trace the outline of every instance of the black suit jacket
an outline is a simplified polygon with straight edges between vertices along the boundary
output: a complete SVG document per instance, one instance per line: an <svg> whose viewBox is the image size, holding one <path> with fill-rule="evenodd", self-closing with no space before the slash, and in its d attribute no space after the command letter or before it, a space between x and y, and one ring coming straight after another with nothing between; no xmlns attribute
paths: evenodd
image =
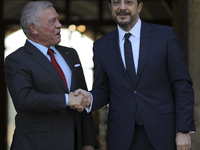
<svg viewBox="0 0 200 150"><path fill-rule="evenodd" d="M94 98L92 108L93 111L98 109L108 104L109 102L108 123L107 129L108 149L111 150L125 150L129 149L134 134L135 118L135 106L137 104L145 130L153 146L158 150L175 150L175 135L176 131L195 131L193 112L194 100L194 94L192 86L192 81L188 71L184 53L179 42L174 29L171 27L152 24L142 22L141 30L138 69L135 84L133 85L127 73L122 60L119 47L118 29L111 32L94 43L94 80L93 89L91 92Z"/></svg>
<svg viewBox="0 0 200 150"><path fill-rule="evenodd" d="M87 114L85 111L81 113L66 107L65 98L65 93L67 93L67 89L62 79L57 71L48 59L35 47L27 41L24 47L19 48L18 50L8 56L5 61L5 75L8 88L17 112L16 119L16 127L13 138L12 147L13 150L74 150L74 128L77 128L78 134L78 143L79 150L85 145L92 145L96 146L97 144L92 115L91 113ZM56 46L56 48L61 54L68 64L72 71L71 91L80 88L87 89L81 65L77 52L73 49L60 46ZM77 68L76 64L80 64Z"/></svg>

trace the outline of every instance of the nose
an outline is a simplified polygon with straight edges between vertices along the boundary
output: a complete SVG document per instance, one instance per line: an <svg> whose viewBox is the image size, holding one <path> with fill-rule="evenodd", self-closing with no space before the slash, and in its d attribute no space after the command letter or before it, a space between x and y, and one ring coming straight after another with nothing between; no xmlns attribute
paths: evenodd
<svg viewBox="0 0 200 150"><path fill-rule="evenodd" d="M58 19L57 20L57 27L60 28L62 27L62 25Z"/></svg>
<svg viewBox="0 0 200 150"><path fill-rule="evenodd" d="M119 6L120 11L121 10L125 10L126 8L125 2L123 1L122 0Z"/></svg>

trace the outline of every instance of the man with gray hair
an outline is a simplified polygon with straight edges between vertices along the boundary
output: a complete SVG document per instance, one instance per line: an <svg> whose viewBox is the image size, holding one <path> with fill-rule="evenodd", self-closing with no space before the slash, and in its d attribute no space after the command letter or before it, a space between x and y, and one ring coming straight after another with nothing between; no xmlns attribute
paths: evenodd
<svg viewBox="0 0 200 150"><path fill-rule="evenodd" d="M92 113L87 114L84 110L82 113L70 108L75 106L79 106L83 109L88 106L87 101L82 95L75 97L73 91L79 88L87 89L87 88L80 61L76 51L74 49L61 46L58 45L61 39L60 30L62 26L59 21L59 17L52 4L46 1L34 1L27 4L21 12L21 26L27 38L25 45L8 56L5 61L5 74L7 85L17 113L15 121L16 125L11 150L94 150L97 146L97 142L95 133Z"/></svg>

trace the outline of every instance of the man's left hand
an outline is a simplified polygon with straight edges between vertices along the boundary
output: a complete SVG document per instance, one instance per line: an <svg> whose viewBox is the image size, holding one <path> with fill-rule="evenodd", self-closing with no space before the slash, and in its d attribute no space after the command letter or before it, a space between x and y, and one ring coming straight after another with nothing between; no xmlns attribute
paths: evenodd
<svg viewBox="0 0 200 150"><path fill-rule="evenodd" d="M177 150L190 150L191 148L191 141L190 134L184 134L180 132L177 132L176 135L176 140Z"/></svg>
<svg viewBox="0 0 200 150"><path fill-rule="evenodd" d="M81 149L84 150L94 150L96 149L92 146L85 146Z"/></svg>

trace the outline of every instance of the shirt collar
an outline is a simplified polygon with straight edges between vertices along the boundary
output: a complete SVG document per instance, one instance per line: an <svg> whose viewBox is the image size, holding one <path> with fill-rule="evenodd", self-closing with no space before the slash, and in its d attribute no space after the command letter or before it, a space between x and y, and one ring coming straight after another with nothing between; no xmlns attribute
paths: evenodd
<svg viewBox="0 0 200 150"><path fill-rule="evenodd" d="M28 39L27 40L39 50L46 56L47 54L48 48L42 45L32 41L33 40ZM52 46L49 48L53 49L55 54L57 53L57 51L55 47L56 46Z"/></svg>
<svg viewBox="0 0 200 150"><path fill-rule="evenodd" d="M137 22L134 26L129 32L130 33L135 37L139 39L140 38L141 26L141 22L140 17ZM125 31L120 28L118 24L117 26L118 28L119 38L119 42L122 42L124 38L124 35L127 33L129 33Z"/></svg>

